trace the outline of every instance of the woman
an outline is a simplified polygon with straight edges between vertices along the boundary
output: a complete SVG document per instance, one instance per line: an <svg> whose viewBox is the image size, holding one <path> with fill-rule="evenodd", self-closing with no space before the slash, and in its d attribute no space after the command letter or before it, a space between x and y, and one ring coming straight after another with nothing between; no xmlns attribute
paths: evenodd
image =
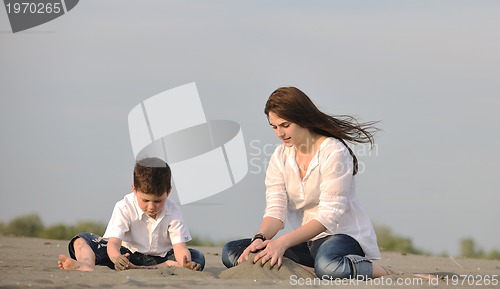
<svg viewBox="0 0 500 289"><path fill-rule="evenodd" d="M245 239L229 242L223 247L222 258L224 265L229 268L247 260L251 252L257 252L253 262L270 262L271 266L281 266L283 256L305 266L313 268L316 275L321 278L351 278L366 279L379 277L389 274L389 270L371 261L380 258L374 229L355 192L355 176L357 172L357 158L344 141L373 144L373 122L360 124L352 117L332 117L320 111L305 93L294 87L283 87L273 91L266 104L265 113L271 126L283 144L277 147L271 158L266 174L266 208L259 232L251 239ZM294 230L274 239L279 230L283 229L287 217Z"/></svg>

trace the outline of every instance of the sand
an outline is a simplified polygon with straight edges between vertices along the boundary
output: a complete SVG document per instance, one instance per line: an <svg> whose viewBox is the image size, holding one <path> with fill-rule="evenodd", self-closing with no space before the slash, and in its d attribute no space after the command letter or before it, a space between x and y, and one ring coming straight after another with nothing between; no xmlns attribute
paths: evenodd
<svg viewBox="0 0 500 289"><path fill-rule="evenodd" d="M379 287L402 288L428 287L437 288L468 288L472 287L491 288L500 288L500 261L470 259L455 257L419 256L390 252L382 252L383 259L378 262L400 273L391 277L369 281L336 281L315 279L310 273L288 259L279 270L266 268L248 263L229 269L224 268L220 258L221 247L195 247L206 255L206 266L204 272L195 272L181 268L142 270L130 270L119 272L99 266L92 272L67 271L57 268L57 259L59 254L67 254L67 241L0 236L0 288L108 288L112 289L145 288L202 288L206 289L217 288L280 288L303 287L327 287L338 286L350 288L367 288L375 285ZM427 273L440 276L429 280L416 277L412 273Z"/></svg>

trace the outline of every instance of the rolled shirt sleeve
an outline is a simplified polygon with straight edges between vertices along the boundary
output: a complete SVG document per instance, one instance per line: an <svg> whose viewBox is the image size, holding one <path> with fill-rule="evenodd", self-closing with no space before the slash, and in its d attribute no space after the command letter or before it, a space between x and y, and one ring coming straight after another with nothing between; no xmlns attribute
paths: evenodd
<svg viewBox="0 0 500 289"><path fill-rule="evenodd" d="M131 216L134 212L126 212L128 208L126 206L123 202L119 202L115 204L112 215L109 221L104 234L103 237L107 239L112 238L110 237L118 238L121 240L125 240L125 234L130 231Z"/></svg>
<svg viewBox="0 0 500 289"><path fill-rule="evenodd" d="M314 219L319 222L327 229L310 240L314 240L334 234L346 234L351 236L359 242L367 257L371 259L377 259L381 257L378 248L375 233L369 217L366 213L355 191L355 183L353 158L344 144L333 138L328 138L321 144L317 153L310 162L306 175L302 178L299 172L295 157L295 148L282 145L278 146L271 157L266 174L266 207L264 217L269 216L280 220L285 224L285 218L294 230Z"/></svg>
<svg viewBox="0 0 500 289"><path fill-rule="evenodd" d="M192 239L188 229L182 216L180 208L176 205L172 203L172 207L176 209L170 208L173 213L172 218L168 226L168 232L170 240L172 245L175 244L186 242L190 241Z"/></svg>
<svg viewBox="0 0 500 289"><path fill-rule="evenodd" d="M349 209L349 195L351 192L351 187L353 180L353 170L354 166L352 156L344 146L330 152L325 157L325 162L319 167L321 178L319 202L315 218L314 219L320 222L329 232L334 233L336 228L342 217Z"/></svg>
<svg viewBox="0 0 500 289"><path fill-rule="evenodd" d="M272 217L283 222L283 228L287 217L287 210L288 198L285 185L284 166L282 159L282 155L283 153L282 148L278 147L273 154L267 169L265 182L266 188L266 207L264 217Z"/></svg>

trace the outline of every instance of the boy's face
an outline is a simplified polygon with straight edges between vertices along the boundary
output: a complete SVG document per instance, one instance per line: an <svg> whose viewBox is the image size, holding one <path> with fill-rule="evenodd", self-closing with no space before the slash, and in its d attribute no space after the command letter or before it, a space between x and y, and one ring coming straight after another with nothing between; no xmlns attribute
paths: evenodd
<svg viewBox="0 0 500 289"><path fill-rule="evenodd" d="M139 206L143 212L147 214L150 218L156 218L163 208L169 192L166 192L160 196L150 194L146 194L142 192L138 191L133 187L134 192L136 196Z"/></svg>

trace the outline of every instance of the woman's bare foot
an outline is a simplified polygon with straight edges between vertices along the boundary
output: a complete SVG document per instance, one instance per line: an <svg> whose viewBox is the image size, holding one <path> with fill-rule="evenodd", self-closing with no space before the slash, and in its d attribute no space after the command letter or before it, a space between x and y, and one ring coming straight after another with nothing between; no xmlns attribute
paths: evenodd
<svg viewBox="0 0 500 289"><path fill-rule="evenodd" d="M431 280L439 278L439 276L437 275L425 273L414 273L413 275L417 277L423 278L424 279Z"/></svg>
<svg viewBox="0 0 500 289"><path fill-rule="evenodd" d="M91 266L88 264L80 262L69 257L61 254L58 259L58 266L60 269L69 270L89 271L93 271L94 270L93 266Z"/></svg>
<svg viewBox="0 0 500 289"><path fill-rule="evenodd" d="M389 268L376 263L372 263L372 278L378 278L384 276L393 275L398 273L394 271Z"/></svg>
<svg viewBox="0 0 500 289"><path fill-rule="evenodd" d="M299 264L301 267L310 272L314 274L315 274L315 271L313 267L310 267L305 265Z"/></svg>

